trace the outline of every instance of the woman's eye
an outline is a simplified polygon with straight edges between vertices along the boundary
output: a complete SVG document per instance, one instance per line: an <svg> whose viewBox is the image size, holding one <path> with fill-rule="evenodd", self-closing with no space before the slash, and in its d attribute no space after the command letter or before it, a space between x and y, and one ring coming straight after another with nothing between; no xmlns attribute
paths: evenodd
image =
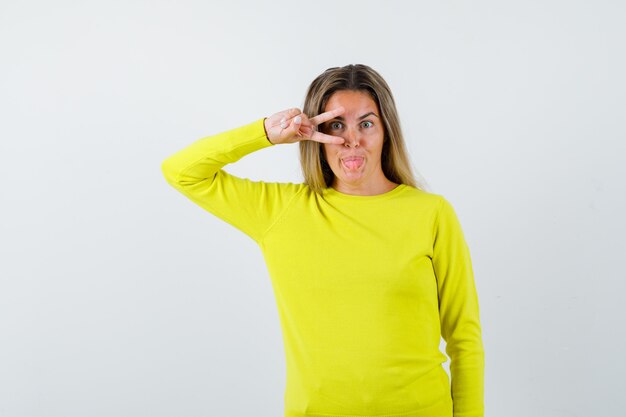
<svg viewBox="0 0 626 417"><path fill-rule="evenodd" d="M330 129L334 130L342 128L342 123L340 122L331 122L329 126L330 128ZM369 128L371 128L373 125L374 124L370 121L364 121L363 123L364 127Z"/></svg>

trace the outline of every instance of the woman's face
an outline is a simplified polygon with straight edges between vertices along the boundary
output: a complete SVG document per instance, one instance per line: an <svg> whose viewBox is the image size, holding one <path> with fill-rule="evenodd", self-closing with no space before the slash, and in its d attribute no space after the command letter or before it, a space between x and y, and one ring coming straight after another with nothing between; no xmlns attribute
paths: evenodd
<svg viewBox="0 0 626 417"><path fill-rule="evenodd" d="M343 106L346 110L343 114L322 124L322 132L330 135L343 137L346 143L336 144L323 143L323 153L335 176L332 186L336 189L351 190L365 190L372 187L376 184L380 185L387 181L381 168L381 157L384 135L384 129L377 104L368 93L363 91L342 90L333 93L326 104L324 112Z"/></svg>

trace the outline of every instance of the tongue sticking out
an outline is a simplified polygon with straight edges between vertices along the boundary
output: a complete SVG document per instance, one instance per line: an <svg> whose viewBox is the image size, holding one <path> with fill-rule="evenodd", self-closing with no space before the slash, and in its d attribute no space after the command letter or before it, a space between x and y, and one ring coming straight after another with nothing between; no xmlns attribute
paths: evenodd
<svg viewBox="0 0 626 417"><path fill-rule="evenodd" d="M357 158L359 159L345 160L343 161L344 165L350 169L358 169L362 164L363 160L361 158Z"/></svg>

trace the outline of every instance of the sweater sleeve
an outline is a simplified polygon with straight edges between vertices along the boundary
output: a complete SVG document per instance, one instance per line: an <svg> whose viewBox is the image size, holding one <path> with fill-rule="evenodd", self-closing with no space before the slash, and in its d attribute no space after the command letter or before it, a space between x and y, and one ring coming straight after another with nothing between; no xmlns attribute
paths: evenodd
<svg viewBox="0 0 626 417"><path fill-rule="evenodd" d="M439 209L435 224L432 262L437 280L441 329L443 338L446 342L446 351L450 359L451 386L453 401L454 417L484 417L483 385L484 381L484 358L478 301L469 249L457 216L453 207L444 197L440 195Z"/></svg>
<svg viewBox="0 0 626 417"><path fill-rule="evenodd" d="M226 164L233 163L250 153L267 147L276 146L267 139L264 127L264 117L251 123L217 134L199 139L165 159L160 166L167 182L192 201L204 209L242 231L258 243L292 198L303 184L264 182L241 178L231 174L222 169Z"/></svg>

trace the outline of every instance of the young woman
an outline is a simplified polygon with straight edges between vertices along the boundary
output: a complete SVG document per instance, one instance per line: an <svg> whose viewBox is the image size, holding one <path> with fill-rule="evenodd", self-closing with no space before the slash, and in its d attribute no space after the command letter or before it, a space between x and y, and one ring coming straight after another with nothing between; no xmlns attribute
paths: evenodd
<svg viewBox="0 0 626 417"><path fill-rule="evenodd" d="M244 232L260 246L268 268L278 309L286 354L287 382L285 396L285 417L325 416L446 417L482 417L484 356L477 296L469 250L458 219L451 204L441 195L425 191L413 177L392 93L381 75L366 65L351 65L327 69L310 84L302 111L296 107L254 121L243 126L197 140L163 161L162 169L167 182L202 208ZM304 183L254 181L229 174L222 168L250 153L263 148L298 142ZM450 379L442 365L448 359L439 349L441 336L446 342L446 351L450 359Z"/></svg>

